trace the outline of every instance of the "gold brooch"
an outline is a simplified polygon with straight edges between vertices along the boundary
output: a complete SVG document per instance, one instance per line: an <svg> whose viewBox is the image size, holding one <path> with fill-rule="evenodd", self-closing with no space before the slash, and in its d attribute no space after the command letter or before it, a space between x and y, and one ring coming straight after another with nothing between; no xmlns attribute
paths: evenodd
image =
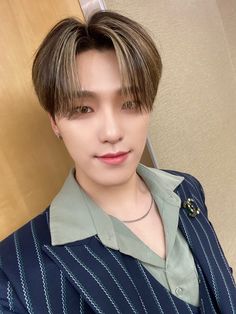
<svg viewBox="0 0 236 314"><path fill-rule="evenodd" d="M188 215L192 217L196 217L199 213L200 215L200 209L196 204L194 200L190 198L188 198L185 202L184 200L183 207L187 209L188 213Z"/></svg>

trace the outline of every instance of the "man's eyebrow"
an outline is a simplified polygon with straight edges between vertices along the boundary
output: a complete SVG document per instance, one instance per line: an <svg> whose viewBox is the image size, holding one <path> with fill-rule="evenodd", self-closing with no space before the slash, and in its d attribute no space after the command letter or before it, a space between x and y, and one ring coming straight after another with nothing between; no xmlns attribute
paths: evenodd
<svg viewBox="0 0 236 314"><path fill-rule="evenodd" d="M81 90L73 93L74 97L78 99L81 98L87 98L85 97L95 98L99 96L99 93L93 92L95 91L85 90ZM127 86L129 87L119 88L115 90L114 89L114 94L120 95L124 95L133 94L135 89L134 86Z"/></svg>
<svg viewBox="0 0 236 314"><path fill-rule="evenodd" d="M123 94L127 95L129 94L133 94L135 90L136 90L138 89L133 86L127 86L129 87L118 88L120 89L116 90L116 93L120 95Z"/></svg>
<svg viewBox="0 0 236 314"><path fill-rule="evenodd" d="M97 93L87 90L80 90L82 91L78 91L73 93L76 98L92 97L95 98L97 95Z"/></svg>

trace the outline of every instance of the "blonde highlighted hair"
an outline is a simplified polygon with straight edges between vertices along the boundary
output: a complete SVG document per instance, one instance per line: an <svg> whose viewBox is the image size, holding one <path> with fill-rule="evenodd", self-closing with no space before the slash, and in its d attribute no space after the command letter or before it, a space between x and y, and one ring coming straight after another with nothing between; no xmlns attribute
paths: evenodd
<svg viewBox="0 0 236 314"><path fill-rule="evenodd" d="M32 79L36 93L43 108L54 118L56 115L61 116L67 116L73 109L75 97L80 94L80 89L76 64L76 55L82 52L92 49L102 50L109 49L114 49L118 62L121 76L122 88L122 92L130 94L138 104L140 110L152 111L154 99L156 95L162 71L162 64L160 56L156 47L151 37L141 25L125 16L111 11L100 11L93 14L86 23L74 17L63 19L55 25L44 39L36 53L32 69Z"/></svg>

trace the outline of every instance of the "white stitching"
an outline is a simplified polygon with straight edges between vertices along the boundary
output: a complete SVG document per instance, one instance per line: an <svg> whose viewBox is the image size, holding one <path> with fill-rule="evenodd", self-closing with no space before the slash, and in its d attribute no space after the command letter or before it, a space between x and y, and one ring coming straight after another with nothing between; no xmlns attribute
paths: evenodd
<svg viewBox="0 0 236 314"><path fill-rule="evenodd" d="M127 295L122 287L117 280L117 278L111 273L111 269L107 266L107 264L102 261L91 249L90 250L86 244L85 247L90 254L103 266L112 278L114 281L130 306L133 312L136 313L137 311L131 301L127 296Z"/></svg>

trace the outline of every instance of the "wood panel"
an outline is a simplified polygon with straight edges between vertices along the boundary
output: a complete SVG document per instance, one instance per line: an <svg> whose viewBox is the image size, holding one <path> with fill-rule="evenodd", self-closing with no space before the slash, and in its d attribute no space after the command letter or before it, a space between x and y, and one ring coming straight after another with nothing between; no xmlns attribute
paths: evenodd
<svg viewBox="0 0 236 314"><path fill-rule="evenodd" d="M68 16L83 17L78 0L42 0L38 1L24 0L0 0L0 116L0 171L1 175L0 188L0 238L2 239L44 209L61 186L72 163L61 142L56 139L50 128L47 114L41 109L34 93L31 81L31 69L34 53L41 41L52 26L61 19Z"/></svg>

